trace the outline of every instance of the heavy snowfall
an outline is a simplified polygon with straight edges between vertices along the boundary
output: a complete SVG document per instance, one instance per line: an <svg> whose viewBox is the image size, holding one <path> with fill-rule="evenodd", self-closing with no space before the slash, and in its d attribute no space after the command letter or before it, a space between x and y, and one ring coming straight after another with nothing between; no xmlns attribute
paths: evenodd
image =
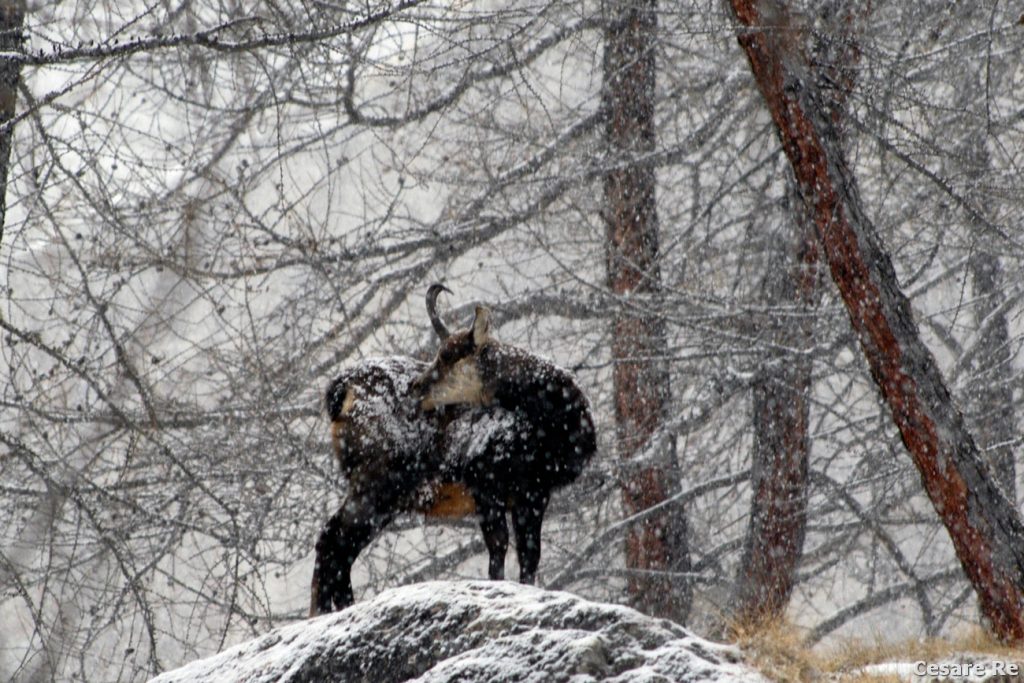
<svg viewBox="0 0 1024 683"><path fill-rule="evenodd" d="M947 638L976 628L1010 645L1024 643L1024 546L1020 420L1024 405L1024 14L1012 2L537 0L300 0L0 1L0 680L141 681L285 627L301 630L309 612L316 540L353 488L334 454L325 394L336 376L373 358L427 367L441 344L423 299L432 282L450 288L435 303L451 333L471 327L478 305L488 308L493 338L567 370L592 411L598 449L569 485L555 487L545 511L536 589L492 588L515 624L533 600L581 600L603 615L628 606L652 617L660 638L728 640L740 630L780 622L809 650L860 639ZM489 554L476 515L440 520L398 508L351 568L356 609L395 588L441 580L406 594L421 599L487 588ZM519 625L513 648L549 642ZM475 454L475 433L457 438L455 451ZM517 552L508 552L503 574L519 578Z"/></svg>

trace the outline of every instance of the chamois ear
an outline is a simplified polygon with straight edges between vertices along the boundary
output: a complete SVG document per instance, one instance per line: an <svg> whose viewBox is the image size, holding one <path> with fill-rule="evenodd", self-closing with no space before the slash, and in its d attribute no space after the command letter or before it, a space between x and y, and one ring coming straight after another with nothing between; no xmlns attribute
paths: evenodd
<svg viewBox="0 0 1024 683"><path fill-rule="evenodd" d="M481 306L477 306L475 310L475 316L472 327L474 346L480 347L487 343L490 339L490 312L488 308Z"/></svg>

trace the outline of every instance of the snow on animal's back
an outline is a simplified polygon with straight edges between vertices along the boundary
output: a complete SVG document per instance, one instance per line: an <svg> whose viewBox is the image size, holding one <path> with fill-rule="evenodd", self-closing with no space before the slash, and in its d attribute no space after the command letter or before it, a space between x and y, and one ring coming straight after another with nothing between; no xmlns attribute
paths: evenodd
<svg viewBox="0 0 1024 683"><path fill-rule="evenodd" d="M325 404L331 421L335 448L344 471L349 472L360 466L359 456L385 450L412 455L427 450L436 432L436 426L430 421L424 419L411 392L412 381L423 371L425 364L407 357L366 358L345 369L333 380L326 393Z"/></svg>

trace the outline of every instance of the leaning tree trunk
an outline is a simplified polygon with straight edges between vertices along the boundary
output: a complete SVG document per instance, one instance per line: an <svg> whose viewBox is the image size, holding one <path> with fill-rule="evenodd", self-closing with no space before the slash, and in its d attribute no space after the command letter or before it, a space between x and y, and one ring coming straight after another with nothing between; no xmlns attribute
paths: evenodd
<svg viewBox="0 0 1024 683"><path fill-rule="evenodd" d="M654 0L614 4L605 37L602 103L607 116L605 133L610 169L604 181L608 281L612 292L628 301L614 319L612 345L617 447L622 458L628 461L644 450L665 419L670 397L664 326L657 309L660 279L654 169L634 160L655 148L654 103L656 8ZM681 508L651 516L631 529L626 540L626 565L632 572L627 587L632 603L644 612L683 621L689 606L689 583L672 581L670 574L689 571L686 519ZM624 462L623 503L627 516L664 501L679 484L674 448L669 446L667 456L632 464Z"/></svg>
<svg viewBox="0 0 1024 683"><path fill-rule="evenodd" d="M894 269L861 205L851 170L847 165L828 113L807 75L808 65L800 46L786 25L785 7L772 0L730 0L743 29L738 38L776 126L805 202L813 213L822 250L863 350L872 376L888 406L903 441L921 475L924 488L947 529L960 563L977 593L983 616L996 637L1009 642L1024 641L1024 524L992 478L945 385L933 356L921 340L907 299L899 288Z"/></svg>
<svg viewBox="0 0 1024 683"><path fill-rule="evenodd" d="M784 258L781 263L769 263L763 290L770 305L788 307L796 317L774 321L769 342L771 350L752 388L753 443L751 473L751 514L738 575L734 613L739 624L749 628L781 617L792 592L806 532L810 438L808 430L812 364L810 353L813 344L814 312L821 290L820 249L815 231L813 214L802 200L798 186L790 180L787 195L793 228L793 245L778 250ZM831 19L833 34L820 37L813 47L814 68L832 85L828 90L830 119L841 134L845 129L847 98L853 87L860 51L854 29L856 14L843 0L830 0L819 7L820 16Z"/></svg>
<svg viewBox="0 0 1024 683"><path fill-rule="evenodd" d="M9 174L9 167L13 136L13 120L20 76L20 61L7 55L16 55L21 52L23 41L23 25L25 9L24 0L0 0L0 245L2 241L6 219L6 193Z"/></svg>

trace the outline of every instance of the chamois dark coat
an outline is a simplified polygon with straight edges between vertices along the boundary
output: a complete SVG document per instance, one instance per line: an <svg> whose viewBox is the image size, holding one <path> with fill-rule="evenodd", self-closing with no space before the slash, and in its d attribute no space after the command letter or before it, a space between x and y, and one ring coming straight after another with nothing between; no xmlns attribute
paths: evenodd
<svg viewBox="0 0 1024 683"><path fill-rule="evenodd" d="M434 328L442 339L441 350L433 366L400 357L364 361L334 379L325 397L336 455L350 485L344 504L325 526L317 542L310 615L329 612L352 604L351 568L360 551L400 512L417 511L436 517L458 517L477 513L489 555L488 577L502 580L509 538L506 513L511 512L522 583L534 583L539 560L541 524L552 490L574 481L597 447L588 402L568 372L528 352L487 339L480 344L481 315L469 332L450 335L435 313L439 285L427 292L427 308Z"/></svg>
<svg viewBox="0 0 1024 683"><path fill-rule="evenodd" d="M430 411L446 405L473 406L504 410L514 415L516 423L529 425L504 458L496 461L479 461L484 471L467 473L467 478L482 486L487 478L501 482L500 488L487 492L500 514L500 526L504 527L504 508L511 509L522 582L533 583L540 557L541 524L552 490L573 482L596 451L596 436L588 401L569 372L553 363L519 348L498 342L490 336L489 310L478 306L471 329L450 334L441 324L432 308L427 306L442 342L434 363L414 384L423 397L423 409Z"/></svg>
<svg viewBox="0 0 1024 683"><path fill-rule="evenodd" d="M329 386L325 401L335 454L349 485L343 503L323 528L317 542L310 611L311 617L353 604L351 568L358 555L397 514L416 511L432 517L449 518L479 514L490 554L490 578L502 579L508 536L495 531L490 502L494 495L487 472L523 447L521 434L530 430L515 414L498 409L486 410L458 409L442 413L424 413L410 387L427 366L411 358L395 357L365 360L341 373Z"/></svg>

